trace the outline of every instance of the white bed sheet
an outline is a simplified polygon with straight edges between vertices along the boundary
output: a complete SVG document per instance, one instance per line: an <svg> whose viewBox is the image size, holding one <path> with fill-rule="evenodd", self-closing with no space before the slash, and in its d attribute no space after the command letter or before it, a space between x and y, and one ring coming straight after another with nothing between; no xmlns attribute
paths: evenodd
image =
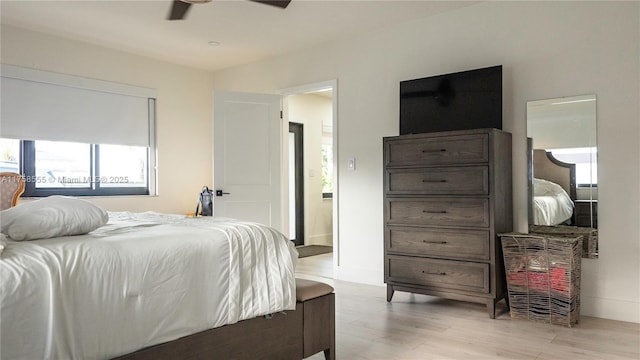
<svg viewBox="0 0 640 360"><path fill-rule="evenodd" d="M560 224L572 218L574 205L570 197L564 189L559 184L543 179L533 178L533 189L534 197L533 201L534 219L534 224L551 226Z"/></svg>
<svg viewBox="0 0 640 360"><path fill-rule="evenodd" d="M534 225L541 225L552 226L564 223L571 218L573 214L573 203L568 196L560 195L546 195L544 196L534 196Z"/></svg>
<svg viewBox="0 0 640 360"><path fill-rule="evenodd" d="M258 224L219 218L188 218L183 216L152 213L110 213L110 223L87 235L64 237L26 242L8 242L0 260L1 346L0 359L99 359L110 358L207 329L262 315L295 308L295 267L297 252L291 241L273 229Z"/></svg>

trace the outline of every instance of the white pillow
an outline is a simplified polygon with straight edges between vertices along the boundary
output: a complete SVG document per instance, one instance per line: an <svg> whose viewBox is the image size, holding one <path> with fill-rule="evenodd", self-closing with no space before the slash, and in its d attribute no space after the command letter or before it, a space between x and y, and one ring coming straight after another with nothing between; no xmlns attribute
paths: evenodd
<svg viewBox="0 0 640 360"><path fill-rule="evenodd" d="M0 212L0 232L7 235L13 240L17 241L50 238L62 236L86 234L105 224L108 220L108 215L105 210L85 200L62 196L53 196L22 204Z"/></svg>

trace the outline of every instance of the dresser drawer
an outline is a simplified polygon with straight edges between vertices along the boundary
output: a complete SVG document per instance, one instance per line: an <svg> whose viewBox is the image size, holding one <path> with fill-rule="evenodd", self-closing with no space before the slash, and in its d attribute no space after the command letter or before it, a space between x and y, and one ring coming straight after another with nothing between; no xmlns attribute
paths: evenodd
<svg viewBox="0 0 640 360"><path fill-rule="evenodd" d="M442 137L427 138L405 139L386 142L385 161L385 166L429 165L437 165L467 163L480 163L489 161L488 134L475 134L473 135L462 135Z"/></svg>
<svg viewBox="0 0 640 360"><path fill-rule="evenodd" d="M471 166L467 167L445 167L402 169L388 169L386 172L386 192L390 195L402 195L415 194L422 195L445 194L460 195L464 194L475 195L487 195L489 192L489 185L488 166Z"/></svg>
<svg viewBox="0 0 640 360"><path fill-rule="evenodd" d="M488 227L490 225L489 204L489 199L485 198L386 198L386 217L387 225L418 225L441 226Z"/></svg>
<svg viewBox="0 0 640 360"><path fill-rule="evenodd" d="M490 231L480 230L444 229L430 228L388 227L386 235L387 252L392 252L413 255L420 255L444 257L474 260L490 260Z"/></svg>
<svg viewBox="0 0 640 360"><path fill-rule="evenodd" d="M442 260L426 258L418 258L407 256L399 256L389 255L386 259L388 263L388 280L395 282L420 285L429 287L460 290L487 293L490 291L489 277L489 264L447 260Z"/></svg>

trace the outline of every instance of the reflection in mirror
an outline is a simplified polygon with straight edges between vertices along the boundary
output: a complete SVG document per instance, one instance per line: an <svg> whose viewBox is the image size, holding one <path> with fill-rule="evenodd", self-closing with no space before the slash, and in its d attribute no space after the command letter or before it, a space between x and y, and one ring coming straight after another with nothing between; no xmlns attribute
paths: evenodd
<svg viewBox="0 0 640 360"><path fill-rule="evenodd" d="M529 178L530 194L529 219L530 225L542 225L546 226L567 225L597 229L597 205L598 201L597 180L596 107L595 94L531 101L527 103L527 134L529 138L530 156Z"/></svg>

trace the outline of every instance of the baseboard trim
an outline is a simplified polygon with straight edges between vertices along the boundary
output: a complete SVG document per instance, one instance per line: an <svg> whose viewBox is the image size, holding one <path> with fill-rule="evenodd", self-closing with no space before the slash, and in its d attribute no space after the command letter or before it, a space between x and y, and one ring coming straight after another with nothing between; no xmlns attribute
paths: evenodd
<svg viewBox="0 0 640 360"><path fill-rule="evenodd" d="M326 234L318 234L309 236L306 238L305 245L314 245L333 246L333 235L332 233L328 233Z"/></svg>
<svg viewBox="0 0 640 360"><path fill-rule="evenodd" d="M636 301L632 301L592 297L585 296L581 296L581 315L635 323L640 323L640 303ZM385 286L383 274L375 270L359 268L350 268L342 266L334 267L334 278L338 280L377 286Z"/></svg>
<svg viewBox="0 0 640 360"><path fill-rule="evenodd" d="M370 285L379 286L384 286L384 280L383 273L373 270L369 269L357 268L347 268L344 266L334 266L334 278L339 280Z"/></svg>
<svg viewBox="0 0 640 360"><path fill-rule="evenodd" d="M640 323L640 302L624 300L601 298L595 297L581 296L580 301L581 305L581 315L628 322Z"/></svg>

